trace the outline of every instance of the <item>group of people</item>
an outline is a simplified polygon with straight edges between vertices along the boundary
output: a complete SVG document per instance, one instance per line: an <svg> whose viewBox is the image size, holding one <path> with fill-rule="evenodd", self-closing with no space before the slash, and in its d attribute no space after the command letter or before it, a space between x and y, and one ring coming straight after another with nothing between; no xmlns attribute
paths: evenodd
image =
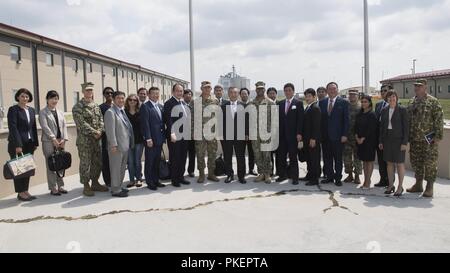
<svg viewBox="0 0 450 273"><path fill-rule="evenodd" d="M408 143L410 147L411 164L416 174L416 184L406 191L413 193L423 193L423 197L433 197L433 187L437 173L438 145L443 136L443 112L438 100L427 93L427 80L418 80L415 84L415 96L406 107L400 105L397 93L388 84L381 87L382 100L373 107L372 97L359 94L358 90L350 90L348 100L340 97L338 83L332 82L315 90L311 88L304 91L304 102L295 96L295 86L289 83L283 87L285 99L278 101L277 88L267 88L264 82L256 82L256 97L250 101L250 90L230 87L225 101L223 87L218 85L213 88L210 82L204 81L201 85L201 95L195 99L191 90L185 90L181 84L175 84L172 89L172 97L162 105L160 101L160 90L156 87L139 89L137 94L126 95L109 87L103 89L104 103L100 105L94 102L94 86L91 82L82 85L83 98L73 107L72 111L77 130L76 143L80 160L79 172L84 196L94 196L96 192L110 192L115 197L128 197L130 187L142 187L144 181L148 189L155 191L167 185L160 182L159 170L162 156L166 157L162 146L167 142L171 184L175 187L191 184L185 179L186 167L188 160L187 175L194 178L195 160L199 174L197 183L209 181L220 182L215 173L218 150L221 150L225 164L225 183L236 181L232 162L234 153L237 161L237 181L242 184L247 183L246 174L255 176L255 182L282 182L290 179L295 186L304 180L309 187L321 183L342 186L342 182L361 184L360 175L365 173L361 189L370 189L375 158L378 158L380 181L374 186L386 188L386 194L402 195L404 191L405 160ZM33 153L39 145L34 109L28 105L32 100L32 93L26 89L21 89L14 95L18 104L8 110L9 138L8 151L12 159L22 154ZM67 125L63 113L57 109L59 95L55 90L47 93L47 106L39 112L39 121L42 128L42 146L45 157L49 156L57 149L63 149L68 140ZM47 167L48 186L52 195L66 194L63 180ZM13 180L20 201L31 201L36 198L28 192L29 178ZM299 158L307 161L307 172L305 177L299 178ZM210 137L204 129L220 116L222 120L213 127L214 137ZM221 115L205 114L210 108L219 109ZM125 187L124 180L128 168L130 181ZM396 170L398 174L398 187L394 186ZM263 128L267 130L271 137L265 137ZM343 167L348 175L343 181ZM142 166L143 153L145 157L144 173ZM99 182L101 172L105 185ZM253 115L249 113L249 108L256 109ZM423 181L428 182L424 192ZM200 120L194 118L199 111Z"/></svg>

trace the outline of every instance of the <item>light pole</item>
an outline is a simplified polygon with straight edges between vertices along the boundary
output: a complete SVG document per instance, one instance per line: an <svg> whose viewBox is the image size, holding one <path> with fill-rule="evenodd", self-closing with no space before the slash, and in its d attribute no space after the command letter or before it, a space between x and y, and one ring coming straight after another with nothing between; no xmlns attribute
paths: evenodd
<svg viewBox="0 0 450 273"><path fill-rule="evenodd" d="M364 92L364 81L365 67L363 66L360 68L362 69L361 76L361 85L362 83L361 87Z"/></svg>
<svg viewBox="0 0 450 273"><path fill-rule="evenodd" d="M193 22L193 15L192 4L192 0L189 0L189 27L190 47L190 63L191 83L191 89L194 95L196 91L195 79L195 75L194 58L194 41Z"/></svg>
<svg viewBox="0 0 450 273"><path fill-rule="evenodd" d="M417 59L413 59L413 67L412 71L413 75L416 74L416 65Z"/></svg>
<svg viewBox="0 0 450 273"><path fill-rule="evenodd" d="M364 92L366 94L368 94L370 82L370 74L369 53L369 34L368 13L368 1L364 0L364 45L365 67L365 74L364 79L365 77Z"/></svg>

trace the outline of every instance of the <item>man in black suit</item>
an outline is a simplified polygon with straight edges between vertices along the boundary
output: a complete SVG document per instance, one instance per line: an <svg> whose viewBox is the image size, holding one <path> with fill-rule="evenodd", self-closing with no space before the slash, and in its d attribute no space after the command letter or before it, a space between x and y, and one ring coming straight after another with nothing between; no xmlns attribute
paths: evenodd
<svg viewBox="0 0 450 273"><path fill-rule="evenodd" d="M188 157L189 161L188 166L188 174L191 178L195 177L195 160L196 156L195 145L195 141L193 140L189 140L188 143ZM183 96L184 102L189 108L192 114L192 108L190 104L192 100L193 96L193 92L190 89L186 89Z"/></svg>
<svg viewBox="0 0 450 273"><path fill-rule="evenodd" d="M180 184L187 185L191 184L184 179L184 175L186 166L187 152L187 141L182 137L184 126L181 126L179 130L172 128L175 122L180 121L187 125L189 121L189 110L183 101L184 88L179 84L175 84L172 89L172 97L164 105L163 114L166 127L166 136L168 141L169 155L171 178L172 185L175 187L180 187ZM175 117L172 117L172 110L174 113Z"/></svg>
<svg viewBox="0 0 450 273"><path fill-rule="evenodd" d="M388 178L387 167L387 163L383 158L383 150L380 150L378 146L377 147L377 156L379 168L380 180L377 184L374 185L377 187L388 187L389 183ZM394 88L390 85L382 85L381 90L381 94L382 100L376 104L375 111L376 116L378 121L378 126L380 126L382 110L387 107L389 107L386 96L387 92L393 89ZM379 137L379 128L376 130L377 134L377 140Z"/></svg>
<svg viewBox="0 0 450 273"><path fill-rule="evenodd" d="M245 175L246 171L245 160L245 136L248 135L248 128L246 125L246 118L244 104L238 101L239 93L238 89L234 87L229 87L228 94L230 101L226 101L222 106L223 118L223 137L222 144L224 156L226 178L225 183L231 183L234 179L234 173L232 165L233 150L236 154L238 179L241 184L246 184Z"/></svg>
<svg viewBox="0 0 450 273"><path fill-rule="evenodd" d="M246 146L248 154L248 165L249 175L258 176L254 169L255 163L254 154L252 145L251 141L247 139L246 142ZM243 103L245 109L249 104L250 102L249 95L250 97L250 91L246 88L242 88L240 91L240 96L242 104ZM247 125L249 119L248 112L246 115L246 119Z"/></svg>
<svg viewBox="0 0 450 273"><path fill-rule="evenodd" d="M295 98L294 99L295 92L295 88L293 84L289 83L284 86L284 91L286 99L279 103L279 145L276 156L277 171L280 177L275 181L282 182L288 178L292 179L293 185L298 185L299 181L299 171L297 155L298 155L298 143L302 141L302 134L301 136L304 111L303 103ZM289 157L290 164L289 169L289 174L287 174L287 154Z"/></svg>
<svg viewBox="0 0 450 273"><path fill-rule="evenodd" d="M303 123L302 134L303 138L304 148L307 152L307 173L306 177L301 179L303 181L308 181L305 185L310 186L318 185L321 171L320 160L320 138L321 130L320 126L321 118L321 112L316 97L316 93L314 89L310 88L304 92L305 98L307 105L304 116Z"/></svg>

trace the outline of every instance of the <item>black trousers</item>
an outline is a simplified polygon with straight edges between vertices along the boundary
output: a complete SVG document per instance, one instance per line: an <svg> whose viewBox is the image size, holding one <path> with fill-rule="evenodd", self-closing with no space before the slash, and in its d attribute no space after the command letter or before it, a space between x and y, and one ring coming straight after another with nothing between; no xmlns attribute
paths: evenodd
<svg viewBox="0 0 450 273"><path fill-rule="evenodd" d="M295 139L295 143L289 143L283 139L280 139L279 146L276 153L276 166L277 164L276 171L280 177L286 177L290 178L295 181L298 181L299 177L298 154L298 145ZM288 171L287 164L287 157L289 157L289 173L286 172Z"/></svg>
<svg viewBox="0 0 450 273"><path fill-rule="evenodd" d="M379 167L380 181L381 182L386 184L387 186L389 182L387 171L387 163L383 158L383 150L380 150L377 146L377 158Z"/></svg>
<svg viewBox="0 0 450 273"><path fill-rule="evenodd" d="M332 179L336 181L341 181L342 177L343 163L343 145L340 140L336 141L329 141L329 140L322 143L323 154L324 164L324 171L327 179Z"/></svg>
<svg viewBox="0 0 450 273"><path fill-rule="evenodd" d="M253 171L255 166L255 163L254 154L251 141L245 141L245 145L247 149L248 155L248 165L249 171Z"/></svg>
<svg viewBox="0 0 450 273"><path fill-rule="evenodd" d="M184 180L184 175L186 168L187 153L188 147L188 142L185 140L180 140L174 143L169 140L168 141L169 155L171 178L172 183L179 183Z"/></svg>
<svg viewBox="0 0 450 273"><path fill-rule="evenodd" d="M14 179L14 184L16 194L17 193L25 192L29 190L29 187L30 177L26 178L18 179ZM28 143L24 143L22 149L24 155L27 154L34 154L35 149L35 145L32 141ZM8 152L10 156L11 159L16 158L16 150L15 152L16 147L13 146L8 144Z"/></svg>
<svg viewBox="0 0 450 273"><path fill-rule="evenodd" d="M307 153L308 151L307 169L307 173L306 177L311 181L316 181L318 180L320 176L322 171L320 163L321 151L320 145L317 144L315 148L312 148L308 146ZM306 140L308 141L304 141L305 145L309 144L309 140Z"/></svg>
<svg viewBox="0 0 450 273"><path fill-rule="evenodd" d="M237 169L238 179L244 179L246 173L245 156L245 152L246 142L244 141L232 140L228 141L221 141L222 146L224 155L225 168L225 172L227 176L233 176L234 172L232 166L233 150L236 155L237 165Z"/></svg>
<svg viewBox="0 0 450 273"><path fill-rule="evenodd" d="M109 162L109 157L107 147L107 141L105 135L102 139L102 173L103 179L105 184L109 187L111 186L111 178Z"/></svg>
<svg viewBox="0 0 450 273"><path fill-rule="evenodd" d="M188 143L188 156L189 160L188 167L188 173L194 173L195 171L195 153L196 155L195 148L195 141L193 140L189 140Z"/></svg>

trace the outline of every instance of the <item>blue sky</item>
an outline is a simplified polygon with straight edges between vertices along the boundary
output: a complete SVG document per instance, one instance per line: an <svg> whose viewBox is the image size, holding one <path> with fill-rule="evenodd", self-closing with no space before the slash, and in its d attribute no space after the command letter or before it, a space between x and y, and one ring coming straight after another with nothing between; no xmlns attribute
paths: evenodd
<svg viewBox="0 0 450 273"><path fill-rule="evenodd" d="M363 60L362 0L279 0L194 0L194 10L197 82L204 80L216 82L219 76L228 72L233 64L237 65L238 72L252 79L252 83L261 80L280 89L285 82L292 82L300 87L303 78L307 87L317 87L333 80L339 82L342 88L360 85ZM2 0L0 6L0 21L69 43L189 80L188 0L132 0L128 1L104 0ZM450 10L450 0L370 0L371 62L371 85L376 86L384 74L385 78L410 73L413 59L417 59L417 72L450 68L450 21L448 17Z"/></svg>

